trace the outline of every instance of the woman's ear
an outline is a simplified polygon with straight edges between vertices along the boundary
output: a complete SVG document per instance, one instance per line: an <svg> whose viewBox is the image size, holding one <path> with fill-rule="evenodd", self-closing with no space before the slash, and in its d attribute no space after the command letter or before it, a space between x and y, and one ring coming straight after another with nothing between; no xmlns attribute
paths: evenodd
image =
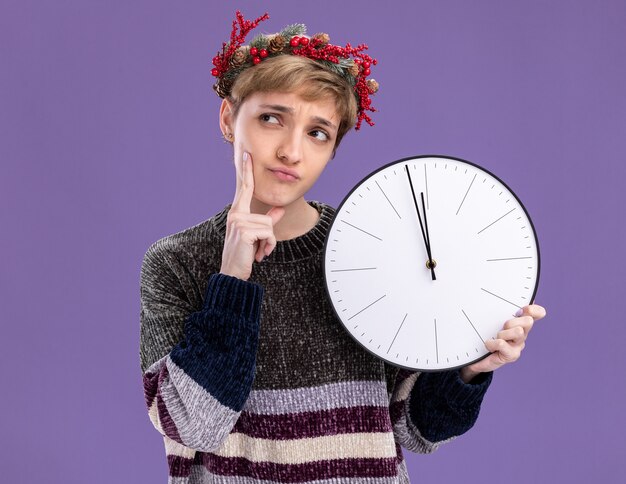
<svg viewBox="0 0 626 484"><path fill-rule="evenodd" d="M224 136L224 137L228 137L229 134L232 135L234 131L234 125L233 106L231 102L226 99L223 99L220 109L219 116L219 120L220 128Z"/></svg>

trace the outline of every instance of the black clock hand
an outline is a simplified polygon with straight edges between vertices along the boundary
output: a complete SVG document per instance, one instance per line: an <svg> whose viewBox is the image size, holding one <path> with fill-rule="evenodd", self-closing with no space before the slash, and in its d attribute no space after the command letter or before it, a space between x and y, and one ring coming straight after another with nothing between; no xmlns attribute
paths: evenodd
<svg viewBox="0 0 626 484"><path fill-rule="evenodd" d="M414 202L415 207L418 217L423 238L426 248L427 253L430 261L432 260L430 253L429 243L425 234L423 225L417 202L408 167L408 165L405 165L405 170L407 175L411 190ZM434 281L435 279L434 268L433 268L431 263L431 272Z"/></svg>
<svg viewBox="0 0 626 484"><path fill-rule="evenodd" d="M431 270L433 280L437 280L434 272L435 263L432 257L432 248L430 239L429 234L427 219L426 209L424 199L424 194L425 193L421 192L421 196L422 208L424 215L424 220L426 236L427 244L427 250L429 258L428 264Z"/></svg>

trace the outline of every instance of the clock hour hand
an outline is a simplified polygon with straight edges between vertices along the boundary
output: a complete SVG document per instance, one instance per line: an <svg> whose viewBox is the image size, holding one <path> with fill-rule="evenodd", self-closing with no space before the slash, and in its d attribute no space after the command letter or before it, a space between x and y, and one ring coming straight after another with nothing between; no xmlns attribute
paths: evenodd
<svg viewBox="0 0 626 484"><path fill-rule="evenodd" d="M433 260L430 254L430 248L429 244L424 228L418 206L411 178L408 167L408 165L405 165L405 170L407 175L413 198L414 204L417 214L423 238L428 256L429 262ZM434 280L436 279L433 265L429 263L432 275L432 279Z"/></svg>
<svg viewBox="0 0 626 484"><path fill-rule="evenodd" d="M429 266L431 270L433 280L437 280L434 272L434 268L436 264L432 257L432 247L429 234L427 218L426 209L424 199L424 194L422 191L421 194L422 210L424 214L424 220L425 230L427 245L427 249L429 260L427 266Z"/></svg>

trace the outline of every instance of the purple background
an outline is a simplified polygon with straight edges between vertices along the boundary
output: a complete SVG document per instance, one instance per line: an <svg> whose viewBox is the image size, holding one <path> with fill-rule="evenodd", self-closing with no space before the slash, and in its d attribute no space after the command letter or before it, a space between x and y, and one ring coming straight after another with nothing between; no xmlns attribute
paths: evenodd
<svg viewBox="0 0 626 484"><path fill-rule="evenodd" d="M624 186L626 143L626 1L533 1L324 2L243 2L223 6L207 1L3 1L0 5L0 172L2 375L0 467L4 483L165 483L167 471L162 440L149 421L143 399L139 359L139 270L143 254L152 241L209 218L232 199L234 183L228 146L221 141L217 120L219 100L211 88L211 59L228 35L236 6L250 19L268 10L271 17L261 28L271 33L294 21L307 23L310 34L326 30L334 43L367 43L380 64L372 71L382 88L374 99L376 126L348 134L336 157L308 197L337 205L354 183L382 164L410 155L430 153L454 155L480 164L504 180L521 198L534 221L541 247L542 269L537 301L549 314L534 329L520 361L497 371L475 428L430 456L406 453L413 482L619 482L626 450L624 320L619 304L624 301Z"/></svg>

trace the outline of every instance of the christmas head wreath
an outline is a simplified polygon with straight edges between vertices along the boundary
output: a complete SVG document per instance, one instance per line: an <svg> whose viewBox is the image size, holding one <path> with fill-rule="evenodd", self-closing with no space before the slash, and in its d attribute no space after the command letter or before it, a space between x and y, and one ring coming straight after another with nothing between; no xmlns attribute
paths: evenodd
<svg viewBox="0 0 626 484"><path fill-rule="evenodd" d="M355 129L359 130L363 119L371 126L375 125L366 111L377 111L371 104L370 95L378 92L378 83L373 79L366 79L370 74L372 66L377 64L377 60L364 53L369 47L363 43L353 48L349 43L344 47L330 44L328 33L319 33L311 37L306 35L306 26L302 24L289 25L278 33L267 35L259 34L247 45L243 45L247 34L261 22L269 18L267 13L253 21L245 20L241 12L237 10L236 19L232 23L232 30L229 42L224 42L221 50L213 59L212 75L217 79L213 87L217 94L222 98L229 97L233 85L238 76L243 70L253 67L266 59L280 55L293 55L302 56L315 60L326 68L342 77L353 87L357 103L357 121Z"/></svg>

